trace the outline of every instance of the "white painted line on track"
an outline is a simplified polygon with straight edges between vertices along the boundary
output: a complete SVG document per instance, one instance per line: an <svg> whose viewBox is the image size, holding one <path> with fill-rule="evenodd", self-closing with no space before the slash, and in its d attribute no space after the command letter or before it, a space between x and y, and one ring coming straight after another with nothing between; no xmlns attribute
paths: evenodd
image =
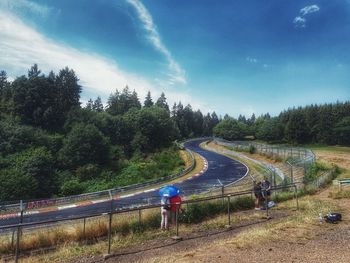
<svg viewBox="0 0 350 263"><path fill-rule="evenodd" d="M58 210L61 210L70 208L74 208L78 205L74 204L71 204L73 205L69 205L58 207Z"/></svg>
<svg viewBox="0 0 350 263"><path fill-rule="evenodd" d="M109 200L107 199L103 199L99 200L95 200L91 202L94 204L105 202Z"/></svg>
<svg viewBox="0 0 350 263"><path fill-rule="evenodd" d="M153 189L149 189L142 192L144 193L151 192L157 190L154 188Z"/></svg>
<svg viewBox="0 0 350 263"><path fill-rule="evenodd" d="M123 195L125 196L120 196L121 200L123 198L125 198L134 196L140 193L132 193L134 194Z"/></svg>

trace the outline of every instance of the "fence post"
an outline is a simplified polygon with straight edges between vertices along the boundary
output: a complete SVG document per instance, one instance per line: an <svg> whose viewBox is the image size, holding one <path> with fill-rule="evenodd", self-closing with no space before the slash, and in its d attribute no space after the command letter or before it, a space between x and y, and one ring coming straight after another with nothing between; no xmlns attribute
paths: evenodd
<svg viewBox="0 0 350 263"><path fill-rule="evenodd" d="M86 238L86 219L84 216L83 225L83 237L85 241Z"/></svg>
<svg viewBox="0 0 350 263"><path fill-rule="evenodd" d="M227 198L227 204L228 220L228 225L225 226L228 228L232 227L231 226L231 220L230 205L230 195L228 195Z"/></svg>
<svg viewBox="0 0 350 263"><path fill-rule="evenodd" d="M139 218L138 216L139 226L141 226L141 209L138 210Z"/></svg>
<svg viewBox="0 0 350 263"><path fill-rule="evenodd" d="M179 235L179 225L178 221L179 205L181 204L177 203L176 205L175 220L176 231L176 235L172 237L172 239L177 240L182 240L182 239Z"/></svg>
<svg viewBox="0 0 350 263"><path fill-rule="evenodd" d="M269 203L268 198L267 191L265 191L265 201L266 215L266 219L270 219L269 212L268 201Z"/></svg>
<svg viewBox="0 0 350 263"><path fill-rule="evenodd" d="M13 229L11 241L11 248L14 249L14 239L15 231L17 230Z"/></svg>
<svg viewBox="0 0 350 263"><path fill-rule="evenodd" d="M291 183L293 184L294 183L293 172L293 167L291 163L287 161L287 163L290 167L290 173Z"/></svg>
<svg viewBox="0 0 350 263"><path fill-rule="evenodd" d="M19 252L20 246L20 234L21 228L20 230L20 225L18 225L17 230L16 248L15 253L15 263L18 263Z"/></svg>
<svg viewBox="0 0 350 263"><path fill-rule="evenodd" d="M20 243L21 229L21 225L23 222L23 212L24 214L23 200L20 200L20 220L19 224L17 228L17 236L16 243L15 258L15 262L17 263L20 251Z"/></svg>
<svg viewBox="0 0 350 263"><path fill-rule="evenodd" d="M111 192L111 190L109 190L109 195L111 200L110 205L109 223L108 234L108 254L110 254L111 246L111 230L113 211L113 198Z"/></svg>
<svg viewBox="0 0 350 263"><path fill-rule="evenodd" d="M297 185L294 185L294 196L296 200L297 211L298 210L299 210L298 196L297 191Z"/></svg>

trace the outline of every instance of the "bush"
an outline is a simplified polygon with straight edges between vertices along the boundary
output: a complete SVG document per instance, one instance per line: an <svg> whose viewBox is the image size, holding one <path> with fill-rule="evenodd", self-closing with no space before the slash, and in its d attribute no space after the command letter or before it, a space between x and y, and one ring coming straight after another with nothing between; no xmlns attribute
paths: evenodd
<svg viewBox="0 0 350 263"><path fill-rule="evenodd" d="M65 196L81 194L84 190L84 186L80 183L78 179L74 178L73 179L66 181L62 184L60 191L61 195Z"/></svg>
<svg viewBox="0 0 350 263"><path fill-rule="evenodd" d="M250 145L249 148L249 153L251 154L255 154L257 149L256 148L254 145Z"/></svg>
<svg viewBox="0 0 350 263"><path fill-rule="evenodd" d="M83 181L97 177L100 171L98 166L94 164L86 164L86 165L79 167L76 170L76 175L79 179Z"/></svg>
<svg viewBox="0 0 350 263"><path fill-rule="evenodd" d="M330 169L326 164L319 162L315 162L309 167L305 175L304 179L307 183L308 182L312 181L319 177L320 173L326 171Z"/></svg>

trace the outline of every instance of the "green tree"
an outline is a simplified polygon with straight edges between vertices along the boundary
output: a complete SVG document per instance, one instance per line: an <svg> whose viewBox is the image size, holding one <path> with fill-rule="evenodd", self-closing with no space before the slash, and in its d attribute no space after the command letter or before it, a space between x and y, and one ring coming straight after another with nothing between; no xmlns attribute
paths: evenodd
<svg viewBox="0 0 350 263"><path fill-rule="evenodd" d="M56 77L55 83L56 89L56 93L57 93L55 97L59 105L60 110L64 113L68 113L72 107L80 107L80 99L81 87L78 83L79 79L78 78L73 70L67 67L60 70L58 75Z"/></svg>
<svg viewBox="0 0 350 263"><path fill-rule="evenodd" d="M98 112L102 112L104 109L102 102L100 97L98 96L96 100L94 101L92 106L92 110Z"/></svg>
<svg viewBox="0 0 350 263"><path fill-rule="evenodd" d="M150 107L154 105L154 103L153 103L150 91L148 91L147 95L144 102L144 107Z"/></svg>
<svg viewBox="0 0 350 263"><path fill-rule="evenodd" d="M227 120L223 120L215 126L213 130L214 136L229 140L238 140L243 139L245 135L244 131L244 127L237 121L233 119L225 119Z"/></svg>
<svg viewBox="0 0 350 263"><path fill-rule="evenodd" d="M350 117L345 117L335 125L334 131L334 135L336 139L338 144L345 145L350 145Z"/></svg>
<svg viewBox="0 0 350 263"><path fill-rule="evenodd" d="M256 138L262 140L269 141L267 142L272 142L281 141L283 137L283 127L280 123L278 119L279 118L271 118L269 119L262 119L262 123L260 124L258 129L256 132Z"/></svg>
<svg viewBox="0 0 350 263"><path fill-rule="evenodd" d="M288 121L285 127L285 137L288 143L297 144L306 142L306 138L308 137L307 131L307 127L306 125L304 116L302 111L298 110L297 110L290 112L290 116Z"/></svg>
<svg viewBox="0 0 350 263"><path fill-rule="evenodd" d="M157 106L164 109L169 113L170 112L169 108L164 92L162 92L160 97L157 100L155 104Z"/></svg>
<svg viewBox="0 0 350 263"><path fill-rule="evenodd" d="M95 125L89 124L76 124L71 130L66 137L63 142L63 146L59 153L59 158L65 167L75 167L82 166L89 163L94 164L106 164L109 160L109 145L107 140L96 127Z"/></svg>

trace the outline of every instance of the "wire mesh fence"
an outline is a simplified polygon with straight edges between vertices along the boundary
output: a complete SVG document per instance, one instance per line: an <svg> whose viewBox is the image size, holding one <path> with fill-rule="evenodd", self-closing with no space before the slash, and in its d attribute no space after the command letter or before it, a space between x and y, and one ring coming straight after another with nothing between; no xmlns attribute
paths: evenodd
<svg viewBox="0 0 350 263"><path fill-rule="evenodd" d="M248 141L229 141L219 138L214 138L214 142L219 145L223 146L236 152L257 153L265 156L270 159L283 162L284 163L284 167L276 165L270 165L265 163L264 165L269 178L273 183L276 179L276 174L281 179L280 184L285 183L301 182L304 183L305 174L306 174L311 166L316 160L315 155L312 150L298 147L293 147L281 145L271 145ZM274 184L278 186L278 183Z"/></svg>

